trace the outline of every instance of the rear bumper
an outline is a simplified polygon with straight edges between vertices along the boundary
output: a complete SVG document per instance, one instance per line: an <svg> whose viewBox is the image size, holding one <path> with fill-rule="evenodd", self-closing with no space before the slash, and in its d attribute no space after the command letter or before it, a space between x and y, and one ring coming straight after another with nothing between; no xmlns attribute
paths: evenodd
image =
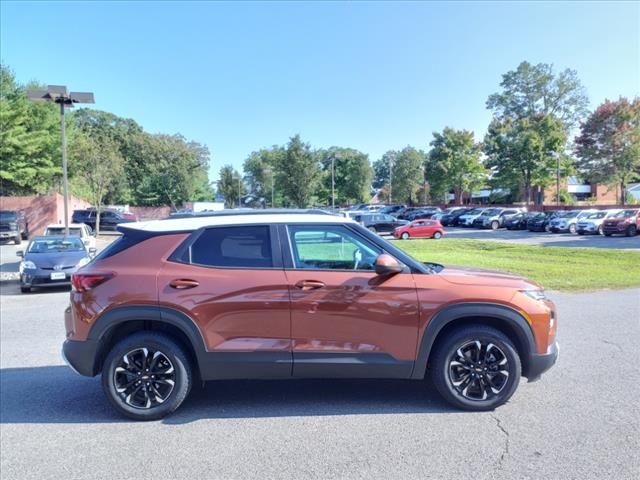
<svg viewBox="0 0 640 480"><path fill-rule="evenodd" d="M92 377L96 375L95 368L96 361L96 356L99 350L99 344L97 341L88 339L84 341L65 340L62 349L62 356L66 364L70 366L75 372L81 375Z"/></svg>
<svg viewBox="0 0 640 480"><path fill-rule="evenodd" d="M4 239L13 238L17 237L19 234L20 233L16 230L17 231L4 231L0 232L0 239Z"/></svg>
<svg viewBox="0 0 640 480"><path fill-rule="evenodd" d="M533 354L529 360L526 375L530 383L539 379L543 373L550 369L557 361L559 354L559 344L555 341L545 354Z"/></svg>

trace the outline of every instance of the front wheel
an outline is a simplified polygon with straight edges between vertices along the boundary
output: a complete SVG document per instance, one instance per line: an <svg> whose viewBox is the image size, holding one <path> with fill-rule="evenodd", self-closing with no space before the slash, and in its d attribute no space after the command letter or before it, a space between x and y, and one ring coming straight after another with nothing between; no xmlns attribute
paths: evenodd
<svg viewBox="0 0 640 480"><path fill-rule="evenodd" d="M162 418L170 414L180 406L190 391L192 384L192 368L188 356L182 347L169 337L163 334L147 331L141 331L123 339L112 348L104 362L102 374L102 383L106 396L118 412L135 420L154 420Z"/></svg>
<svg viewBox="0 0 640 480"><path fill-rule="evenodd" d="M636 235L637 233L637 227L634 225L630 225L627 229L626 234L627 236L632 237Z"/></svg>
<svg viewBox="0 0 640 480"><path fill-rule="evenodd" d="M15 237L14 238L14 244L16 245L20 245L22 241L21 235L20 234Z"/></svg>
<svg viewBox="0 0 640 480"><path fill-rule="evenodd" d="M493 230L497 230L499 227L499 222L497 221L492 221L491 224L491 229Z"/></svg>
<svg viewBox="0 0 640 480"><path fill-rule="evenodd" d="M574 234L576 233L577 229L577 228L575 224L571 224L569 227L569 233Z"/></svg>
<svg viewBox="0 0 640 480"><path fill-rule="evenodd" d="M442 237L442 233L438 231L437 231L433 234L433 238L436 239L440 239Z"/></svg>
<svg viewBox="0 0 640 480"><path fill-rule="evenodd" d="M483 411L492 410L508 401L517 389L521 375L521 364L519 356L512 342L501 332L493 328L481 325L471 325L454 331L441 340L435 347L430 359L432 380L439 393L451 404L462 409L474 411Z"/></svg>

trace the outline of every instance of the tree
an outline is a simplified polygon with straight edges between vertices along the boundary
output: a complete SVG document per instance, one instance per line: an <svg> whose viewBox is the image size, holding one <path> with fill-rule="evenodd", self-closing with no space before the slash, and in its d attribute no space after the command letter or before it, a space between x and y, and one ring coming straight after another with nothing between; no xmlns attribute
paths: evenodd
<svg viewBox="0 0 640 480"><path fill-rule="evenodd" d="M525 61L519 65L515 71L510 71L503 75L501 85L502 91L489 96L487 103L487 108L493 111L495 117L503 121L510 119L514 121L525 119L539 118L541 116L551 116L560 120L567 133L587 111L588 98L575 70L566 69L558 74L554 74L552 65L541 63L533 65Z"/></svg>
<svg viewBox="0 0 640 480"><path fill-rule="evenodd" d="M303 208L312 204L320 176L320 171L316 155L311 151L310 146L302 141L299 135L294 135L290 140L286 147L283 155L277 160L276 169L276 185L279 185L284 195L297 207Z"/></svg>
<svg viewBox="0 0 640 480"><path fill-rule="evenodd" d="M376 189L380 189L389 184L389 157L383 157L375 161L372 166L374 174L373 175L373 187Z"/></svg>
<svg viewBox="0 0 640 480"><path fill-rule="evenodd" d="M30 102L26 96L26 87L18 84L12 71L4 65L0 65L0 162L3 166L0 170L0 194L5 195L27 195L37 193L47 193L61 176L60 129L59 115L55 104ZM72 134L72 121L68 120L69 135ZM29 85L29 87L38 87L38 85Z"/></svg>
<svg viewBox="0 0 640 480"><path fill-rule="evenodd" d="M576 153L579 158L578 168L590 181L608 184L616 184L620 186L620 198L621 204L625 204L625 193L627 184L640 177L640 98L636 98L632 101L622 97L617 101L611 101L607 100L596 109L581 126L580 135L575 139Z"/></svg>
<svg viewBox="0 0 640 480"><path fill-rule="evenodd" d="M256 199L260 201L264 204L268 204L273 208L272 193L275 198L275 182L276 168L280 164L280 160L284 154L284 149L278 146L274 146L269 149L262 149L256 152L252 152L244 162L243 169L248 181L249 193Z"/></svg>
<svg viewBox="0 0 640 480"><path fill-rule="evenodd" d="M488 172L480 160L481 145L475 142L473 133L465 130L457 130L447 127L441 133L433 132L432 148L427 158L426 164L427 177L435 197L441 198L453 189L456 204L461 204L465 193L470 193L486 184Z"/></svg>
<svg viewBox="0 0 640 480"><path fill-rule="evenodd" d="M338 147L332 147L326 150L321 150L317 152L320 158L320 162L324 173L323 180L324 191L328 192L327 203L331 204L331 176L332 160L335 168L334 175L336 204L350 204L359 203L369 198L373 172L367 155L355 149Z"/></svg>
<svg viewBox="0 0 640 480"><path fill-rule="evenodd" d="M225 204L228 208L239 207L242 196L246 193L246 189L239 172L230 165L224 165L220 170L219 174L218 191L224 196Z"/></svg>
<svg viewBox="0 0 640 480"><path fill-rule="evenodd" d="M568 159L564 156L564 146L566 142L566 136L562 123L558 120L549 115L539 115L532 118L524 118L516 120L507 119L503 121L494 118L485 137L484 148L488 158L487 166L493 169L492 182L503 187L507 186L513 189L519 189L522 193L522 200L526 202L531 201L533 186L544 188L550 184L555 176L557 162L559 157L565 165Z"/></svg>
<svg viewBox="0 0 640 480"><path fill-rule="evenodd" d="M118 150L114 140L108 137L90 137L84 133L76 137L71 154L71 163L78 177L86 188L92 203L96 209L96 235L100 230L100 214L109 185L117 178L123 175L123 159Z"/></svg>
<svg viewBox="0 0 640 480"><path fill-rule="evenodd" d="M423 167L425 160L425 156L424 152L416 150L414 147L408 146L399 152L390 151L383 155L383 159L387 160L391 160L392 166L391 195L391 200L397 202L405 202L412 205L417 198L417 190L424 182L424 172Z"/></svg>

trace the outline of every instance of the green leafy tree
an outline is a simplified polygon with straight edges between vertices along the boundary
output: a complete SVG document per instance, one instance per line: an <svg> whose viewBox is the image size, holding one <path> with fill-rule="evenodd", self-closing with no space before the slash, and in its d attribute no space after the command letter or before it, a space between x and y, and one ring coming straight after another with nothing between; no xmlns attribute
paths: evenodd
<svg viewBox="0 0 640 480"><path fill-rule="evenodd" d="M410 146L408 146L399 152L388 152L382 157L387 160L391 159L392 165L391 196L391 200L395 202L405 202L409 204L413 204L418 200L417 193L418 189L424 184L424 171L425 153Z"/></svg>
<svg viewBox="0 0 640 480"><path fill-rule="evenodd" d="M309 145L303 142L298 134L290 139L286 147L283 155L278 160L276 167L276 183L282 191L285 197L287 197L293 205L302 208L309 206L313 203L316 190L321 175L317 157L311 150Z"/></svg>
<svg viewBox="0 0 640 480"><path fill-rule="evenodd" d="M13 73L6 65L0 65L0 164L0 194L5 195L27 195L37 193L48 193L57 183L61 176L60 129L59 113L55 105L48 103L33 103L26 98L26 89L38 87L38 85L21 86L16 81ZM68 125L71 134L73 128L69 120Z"/></svg>
<svg viewBox="0 0 640 480"><path fill-rule="evenodd" d="M640 97L630 101L626 98L621 98L617 101L611 101L607 100L596 109L581 126L580 135L575 139L576 153L579 159L578 168L589 180L600 183L620 185L620 200L625 205L625 193L627 184L640 177Z"/></svg>
<svg viewBox="0 0 640 480"><path fill-rule="evenodd" d="M123 175L124 171L123 167L124 161L113 139L106 137L90 137L85 134L80 134L76 138L70 153L70 164L76 173L76 179L84 188L97 211L96 222L96 234L100 233L100 213L110 185L119 177Z"/></svg>
<svg viewBox="0 0 640 480"><path fill-rule="evenodd" d="M218 190L223 196L225 200L225 205L229 208L239 207L242 197L246 192L246 187L239 172L230 165L224 165L219 171Z"/></svg>
<svg viewBox="0 0 640 480"><path fill-rule="evenodd" d="M434 132L430 151L427 158L426 165L427 177L435 198L443 198L453 189L456 204L461 204L465 193L469 193L483 186L487 181L488 171L480 160L481 150L481 145L475 142L473 133L465 130L457 130L447 127L442 133Z"/></svg>
<svg viewBox="0 0 640 480"><path fill-rule="evenodd" d="M276 196L276 187L275 183L276 171L284 154L284 149L278 146L274 146L269 149L262 149L256 152L251 153L244 163L243 168L247 181L249 193L256 199L263 199L263 204L274 207ZM281 194L276 197L281 200Z"/></svg>
<svg viewBox="0 0 640 480"><path fill-rule="evenodd" d="M372 184L375 189L380 189L388 185L389 181L389 157L383 157L375 161L372 166L373 170L373 180Z"/></svg>
<svg viewBox="0 0 640 480"><path fill-rule="evenodd" d="M561 122L549 115L541 115L536 117L502 121L498 119L494 119L485 138L485 152L488 157L487 166L493 169L492 183L520 191L522 200L526 202L531 201L534 186L543 188L551 184L555 177L556 165L559 157L565 166L568 160L564 155L564 146L566 142L566 136L564 128Z"/></svg>
<svg viewBox="0 0 640 480"><path fill-rule="evenodd" d="M320 158L320 163L324 173L322 181L327 200L327 204L331 204L331 177L332 161L334 165L334 185L336 205L359 203L369 199L373 172L367 155L355 149L338 147L331 148L317 152Z"/></svg>
<svg viewBox="0 0 640 480"><path fill-rule="evenodd" d="M503 121L507 119L516 120L538 118L542 116L551 116L560 120L567 133L587 111L588 103L588 98L575 70L567 69L557 74L553 73L553 65L541 63L534 65L524 61L514 71L510 71L503 75L501 84L502 90L497 93L490 95L487 101L487 108L493 111L495 117Z"/></svg>

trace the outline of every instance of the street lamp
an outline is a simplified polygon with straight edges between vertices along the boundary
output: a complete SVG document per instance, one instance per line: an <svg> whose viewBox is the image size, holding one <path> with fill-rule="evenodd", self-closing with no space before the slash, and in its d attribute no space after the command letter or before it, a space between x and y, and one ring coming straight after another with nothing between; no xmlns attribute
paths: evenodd
<svg viewBox="0 0 640 480"><path fill-rule="evenodd" d="M271 180L271 208L275 208L274 199L274 181L273 170L268 168L263 170L264 173L269 175L269 176Z"/></svg>
<svg viewBox="0 0 640 480"><path fill-rule="evenodd" d="M69 236L68 194L67 155L66 141L65 118L65 108L73 108L75 103L81 103L83 104L94 103L94 94L91 92L73 92L67 93L67 86L48 85L47 90L27 90L27 96L30 100L38 102L43 101L56 103L60 105L61 127L61 143L62 157L63 179L64 203L64 216L65 236Z"/></svg>
<svg viewBox="0 0 640 480"><path fill-rule="evenodd" d="M392 205L392 162L393 158L390 154L389 159L389 188L388 203Z"/></svg>

